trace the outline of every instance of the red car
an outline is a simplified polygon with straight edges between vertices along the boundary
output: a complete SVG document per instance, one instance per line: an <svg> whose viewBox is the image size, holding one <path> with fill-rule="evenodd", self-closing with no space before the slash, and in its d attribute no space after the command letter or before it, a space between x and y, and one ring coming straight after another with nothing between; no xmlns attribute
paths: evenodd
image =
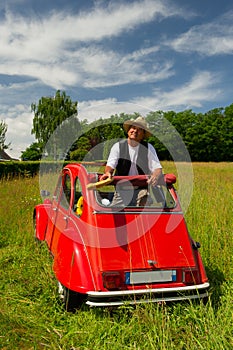
<svg viewBox="0 0 233 350"><path fill-rule="evenodd" d="M133 206L129 203L123 206L114 206L112 199L115 191L119 189L125 191L130 199L136 187L146 187L148 177L144 175L129 177L114 176L112 183L106 184L98 183L100 173L87 171L87 167L81 164L69 164L62 169L52 200L46 198L43 203L36 206L34 210L35 236L38 240L45 241L53 258L53 268L66 309L74 309L84 302L91 306L117 306L126 303L181 301L187 299L199 299L206 298L209 284L199 251L199 243L194 241L189 235L174 185L176 178L171 174L165 174L159 185L148 188L149 194L147 202L140 206Z"/></svg>

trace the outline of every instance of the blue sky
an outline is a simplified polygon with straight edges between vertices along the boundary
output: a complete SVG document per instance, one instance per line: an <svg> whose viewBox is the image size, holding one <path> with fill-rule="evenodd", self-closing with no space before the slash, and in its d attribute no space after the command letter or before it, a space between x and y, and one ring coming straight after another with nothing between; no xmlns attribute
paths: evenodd
<svg viewBox="0 0 233 350"><path fill-rule="evenodd" d="M64 0L49 1L21 0L0 0L0 120L4 120L8 125L7 140L11 144L10 156L19 157L22 151L34 141L31 131L33 116L30 109L31 103L37 103L42 96L53 96L57 89L63 90L75 101L79 101L79 117L91 121L100 117L107 117L112 114L124 112L128 113L139 112L145 115L152 110L168 110L181 111L188 109L203 113L217 107L224 107L233 103L232 93L233 43L233 3L229 0L214 1L206 0L120 0L116 1Z"/></svg>

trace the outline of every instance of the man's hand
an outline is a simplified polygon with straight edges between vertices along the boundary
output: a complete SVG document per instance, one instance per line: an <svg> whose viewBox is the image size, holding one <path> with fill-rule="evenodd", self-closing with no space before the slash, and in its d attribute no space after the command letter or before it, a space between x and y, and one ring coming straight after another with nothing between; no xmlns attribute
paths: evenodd
<svg viewBox="0 0 233 350"><path fill-rule="evenodd" d="M105 173L101 176L99 180L101 181L106 179L109 178L110 178L111 180L114 169L110 168L112 167L106 166L105 171Z"/></svg>
<svg viewBox="0 0 233 350"><path fill-rule="evenodd" d="M112 179L110 178L112 178L112 174L108 172L107 172L102 175L101 176L99 180L100 181L104 180L108 178Z"/></svg>
<svg viewBox="0 0 233 350"><path fill-rule="evenodd" d="M153 173L151 175L147 182L149 184L153 186L156 186L159 180L162 175L162 169L158 168L160 169L155 169Z"/></svg>

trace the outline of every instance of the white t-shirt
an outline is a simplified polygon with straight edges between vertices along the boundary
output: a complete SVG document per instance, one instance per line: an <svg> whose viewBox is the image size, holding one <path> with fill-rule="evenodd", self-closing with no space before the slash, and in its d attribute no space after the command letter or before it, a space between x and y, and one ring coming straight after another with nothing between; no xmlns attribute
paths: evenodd
<svg viewBox="0 0 233 350"><path fill-rule="evenodd" d="M162 168L155 149L154 148L149 142L148 145L148 166L151 173L156 169L161 168ZM131 162L131 165L128 176L138 175L138 173L136 163L138 155L139 149L139 144L135 147L128 145L129 149L129 154ZM108 158L107 165L114 169L116 169L117 164L120 157L120 150L119 141L112 146L112 147Z"/></svg>

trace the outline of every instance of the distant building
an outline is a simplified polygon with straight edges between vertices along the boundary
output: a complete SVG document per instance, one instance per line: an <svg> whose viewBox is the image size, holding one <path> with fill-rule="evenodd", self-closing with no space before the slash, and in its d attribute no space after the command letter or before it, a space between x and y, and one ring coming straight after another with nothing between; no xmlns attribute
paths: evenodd
<svg viewBox="0 0 233 350"><path fill-rule="evenodd" d="M0 149L0 161L5 161L16 160L18 159L12 158L4 151L5 150Z"/></svg>

